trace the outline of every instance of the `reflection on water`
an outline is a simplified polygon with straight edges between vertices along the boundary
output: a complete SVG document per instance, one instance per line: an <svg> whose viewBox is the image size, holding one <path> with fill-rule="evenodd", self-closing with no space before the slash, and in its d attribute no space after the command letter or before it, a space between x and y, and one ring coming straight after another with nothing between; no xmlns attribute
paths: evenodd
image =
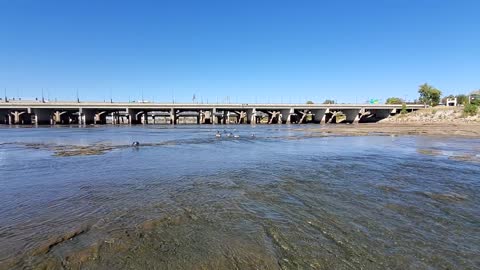
<svg viewBox="0 0 480 270"><path fill-rule="evenodd" d="M478 154L480 139L370 136L366 137L321 137L308 129L300 130L284 126L241 127L232 125L225 131L237 134L240 138L216 138L214 127L187 127L178 128L156 127L135 127L0 129L0 269L21 268L58 269L151 269L155 268L193 269L472 269L480 267L480 191ZM99 145L106 151L84 155L56 155L56 149L88 149ZM140 141L141 147L129 147L133 141Z"/></svg>

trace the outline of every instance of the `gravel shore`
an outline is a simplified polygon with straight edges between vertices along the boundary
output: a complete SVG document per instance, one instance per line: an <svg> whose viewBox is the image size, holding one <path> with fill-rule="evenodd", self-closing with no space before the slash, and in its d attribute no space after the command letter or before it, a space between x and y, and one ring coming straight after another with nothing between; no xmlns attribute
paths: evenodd
<svg viewBox="0 0 480 270"><path fill-rule="evenodd" d="M384 123L381 122L377 123L360 124L344 125L330 125L316 129L309 129L309 131L323 135L361 136L372 135L415 135L434 136L457 137L480 138L480 123Z"/></svg>

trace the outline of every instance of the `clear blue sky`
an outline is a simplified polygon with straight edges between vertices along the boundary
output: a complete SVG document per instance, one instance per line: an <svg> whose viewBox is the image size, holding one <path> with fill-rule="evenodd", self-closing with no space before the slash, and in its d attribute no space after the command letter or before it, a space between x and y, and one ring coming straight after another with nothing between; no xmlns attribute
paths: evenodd
<svg viewBox="0 0 480 270"><path fill-rule="evenodd" d="M359 102L371 98L385 99L390 96L416 98L418 85L427 82L442 90L445 94L469 92L480 88L480 0L393 0L287 1L275 0L209 1L107 1L0 0L0 89L6 88L9 96L40 97L42 88L52 98L75 100L77 88L82 100L109 100L111 91L115 100L140 100L142 91L145 100L166 101L191 101L194 93L199 101L208 102L224 101L228 95L231 102L304 102L308 99L320 102L327 98L335 99L339 102Z"/></svg>

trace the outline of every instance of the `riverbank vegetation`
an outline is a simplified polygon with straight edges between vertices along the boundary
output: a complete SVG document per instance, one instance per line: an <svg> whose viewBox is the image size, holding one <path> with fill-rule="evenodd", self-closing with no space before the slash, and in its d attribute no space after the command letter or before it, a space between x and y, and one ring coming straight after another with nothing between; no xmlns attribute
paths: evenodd
<svg viewBox="0 0 480 270"><path fill-rule="evenodd" d="M402 104L406 102L402 99L397 97L391 97L386 100L386 104Z"/></svg>
<svg viewBox="0 0 480 270"><path fill-rule="evenodd" d="M442 91L427 83L420 85L418 91L420 97L413 102L423 104L427 107L426 108L409 114L406 109L406 100L396 97L391 97L386 100L385 104L402 104L402 110L400 111L400 115L383 120L385 122L456 122L460 121L467 122L480 122L479 112L480 102L480 90L472 91L468 95L464 94L442 96Z"/></svg>
<svg viewBox="0 0 480 270"><path fill-rule="evenodd" d="M464 110L464 114L467 116L473 116L477 115L478 111L478 106L475 104L467 104L466 106L465 104Z"/></svg>
<svg viewBox="0 0 480 270"><path fill-rule="evenodd" d="M442 92L436 88L426 83L425 83L420 86L418 92L420 95L419 101L427 105L434 106L438 105L440 103L440 99L442 94Z"/></svg>

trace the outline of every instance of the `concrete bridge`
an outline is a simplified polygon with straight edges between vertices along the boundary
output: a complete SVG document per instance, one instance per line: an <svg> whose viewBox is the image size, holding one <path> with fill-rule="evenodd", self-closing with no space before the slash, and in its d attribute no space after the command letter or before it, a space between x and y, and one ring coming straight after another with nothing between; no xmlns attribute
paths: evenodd
<svg viewBox="0 0 480 270"><path fill-rule="evenodd" d="M183 103L111 102L53 102L31 101L0 101L0 124L29 125L34 124L38 125L71 124L87 125L92 124L223 124L256 124L265 123L272 124L333 123L344 122L351 123L374 122L385 118L400 112L402 105L378 104L205 104ZM423 108L423 105L407 104L407 110L411 111Z"/></svg>

